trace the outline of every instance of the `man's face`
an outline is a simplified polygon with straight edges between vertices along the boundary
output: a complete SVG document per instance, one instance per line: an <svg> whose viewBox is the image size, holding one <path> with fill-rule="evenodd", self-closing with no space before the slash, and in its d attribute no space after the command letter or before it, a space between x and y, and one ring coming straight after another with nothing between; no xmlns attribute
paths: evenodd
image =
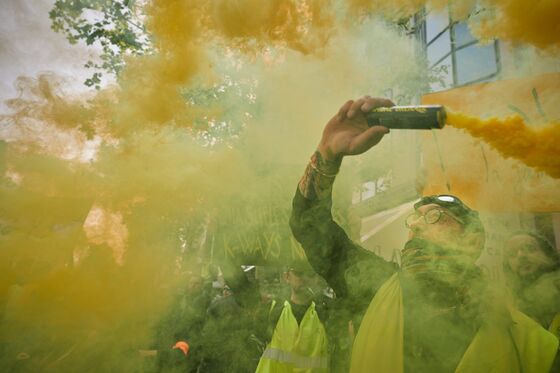
<svg viewBox="0 0 560 373"><path fill-rule="evenodd" d="M315 274L311 272L294 269L289 269L285 274L285 280L294 292L308 292L308 290L313 284L315 278Z"/></svg>
<svg viewBox="0 0 560 373"><path fill-rule="evenodd" d="M530 277L544 269L549 265L549 258L542 252L536 239L528 235L521 234L511 237L506 243L504 247L504 259L512 272L522 279Z"/></svg>
<svg viewBox="0 0 560 373"><path fill-rule="evenodd" d="M426 240L445 247L457 247L461 245L461 241L464 231L464 227L460 219L456 217L447 209L436 204L428 204L419 207L415 212L415 215L408 221L409 235L408 239L418 238ZM437 216L437 221L433 222L433 217Z"/></svg>

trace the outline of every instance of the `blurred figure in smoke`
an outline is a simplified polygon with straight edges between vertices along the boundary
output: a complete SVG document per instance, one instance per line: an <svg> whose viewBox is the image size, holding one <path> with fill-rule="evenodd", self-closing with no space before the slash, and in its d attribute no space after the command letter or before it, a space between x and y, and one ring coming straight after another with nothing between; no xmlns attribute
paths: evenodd
<svg viewBox="0 0 560 373"><path fill-rule="evenodd" d="M504 245L504 271L508 285L512 288L517 306L520 310L538 322L560 338L560 255L545 238L532 232L519 232L510 237Z"/></svg>
<svg viewBox="0 0 560 373"><path fill-rule="evenodd" d="M344 156L361 154L377 144L389 130L381 126L368 127L364 114L374 108L393 106L391 100L366 97L353 101L348 101L327 124L317 150L313 155L295 194L290 224L294 235L302 245L312 266L346 303L346 308L350 313L363 314L366 309L353 345L350 371L355 373L378 372L545 372L549 370L557 352L558 340L535 322L519 313L507 313L505 307L497 307L483 293L482 274L474 264L484 245L485 233L477 213L452 195L423 197L414 207L415 211L407 220L409 239L402 253L402 269L353 243L331 217L332 187Z"/></svg>
<svg viewBox="0 0 560 373"><path fill-rule="evenodd" d="M221 263L220 267L223 272L223 279L226 286L220 296L214 298L206 312L206 319L202 332L202 347L203 360L199 372L226 373L247 373L255 370L263 347L262 342L266 327L263 321L263 314L261 310L259 291L256 283L247 274L238 263Z"/></svg>
<svg viewBox="0 0 560 373"><path fill-rule="evenodd" d="M316 294L313 289L317 282L317 276L309 266L300 262L291 264L283 275L283 279L290 287L289 299L283 300L273 300L269 311L269 327L272 331L270 340L263 353L256 371L258 373L295 372L328 372L328 346L326 330L324 326L325 314L325 303L320 299L318 304L314 300Z"/></svg>
<svg viewBox="0 0 560 373"><path fill-rule="evenodd" d="M240 267L230 263L222 268L224 273L216 266L209 266L210 278L190 273L187 277L187 287L178 297L169 314L158 325L156 338L157 342L153 350L143 351L156 357L156 372L207 372L218 373L223 372L244 373L254 371L264 347L265 326L259 302L258 289L244 274Z"/></svg>
<svg viewBox="0 0 560 373"><path fill-rule="evenodd" d="M198 271L188 271L185 276L186 286L181 289L170 309L169 313L160 321L156 328L154 350L156 358L156 372L198 372L203 358L202 349L204 336L202 331L206 317L206 311L212 299L212 286L211 279L203 277ZM180 348L182 343L186 342L188 349Z"/></svg>

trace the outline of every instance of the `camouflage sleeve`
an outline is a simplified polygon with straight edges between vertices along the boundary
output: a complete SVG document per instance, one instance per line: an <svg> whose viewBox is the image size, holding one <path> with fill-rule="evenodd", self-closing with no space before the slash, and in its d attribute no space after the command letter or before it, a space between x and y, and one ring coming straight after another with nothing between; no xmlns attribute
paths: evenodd
<svg viewBox="0 0 560 373"><path fill-rule="evenodd" d="M341 163L340 161L332 162L325 161L317 151L312 157L298 186L293 200L290 226L293 234L304 250L309 262L316 272L325 279L335 291L338 297L343 297L355 303L357 309L367 307L375 289L396 270L395 265L384 260L350 240L346 233L334 220L331 213L332 203L332 187Z"/></svg>

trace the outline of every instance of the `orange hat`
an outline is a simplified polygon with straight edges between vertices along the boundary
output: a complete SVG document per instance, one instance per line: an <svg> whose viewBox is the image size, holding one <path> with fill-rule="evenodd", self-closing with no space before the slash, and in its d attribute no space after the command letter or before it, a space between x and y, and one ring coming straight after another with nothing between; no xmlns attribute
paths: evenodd
<svg viewBox="0 0 560 373"><path fill-rule="evenodd" d="M173 349L179 349L183 352L185 356L187 356L189 349L189 344L185 341L178 341L173 347Z"/></svg>

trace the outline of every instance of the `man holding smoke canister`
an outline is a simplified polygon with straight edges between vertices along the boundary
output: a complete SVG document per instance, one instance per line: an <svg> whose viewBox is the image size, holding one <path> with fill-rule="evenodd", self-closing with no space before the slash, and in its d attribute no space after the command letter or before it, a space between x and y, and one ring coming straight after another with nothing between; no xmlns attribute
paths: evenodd
<svg viewBox="0 0 560 373"><path fill-rule="evenodd" d="M539 325L524 315L510 313L485 294L484 280L475 263L484 245L485 232L477 213L452 195L423 197L414 207L415 212L406 219L410 237L402 252L401 269L353 243L334 221L331 214L331 199L332 187L344 156L361 154L377 144L389 130L381 126L368 127L365 114L375 108L394 106L390 100L366 96L355 101L348 101L327 124L317 150L313 155L298 186L293 202L293 211L290 223L292 231L305 250L310 263L344 301L347 310L364 315L354 342L350 367L351 372L521 372L545 372L549 370L558 349L558 340Z"/></svg>

